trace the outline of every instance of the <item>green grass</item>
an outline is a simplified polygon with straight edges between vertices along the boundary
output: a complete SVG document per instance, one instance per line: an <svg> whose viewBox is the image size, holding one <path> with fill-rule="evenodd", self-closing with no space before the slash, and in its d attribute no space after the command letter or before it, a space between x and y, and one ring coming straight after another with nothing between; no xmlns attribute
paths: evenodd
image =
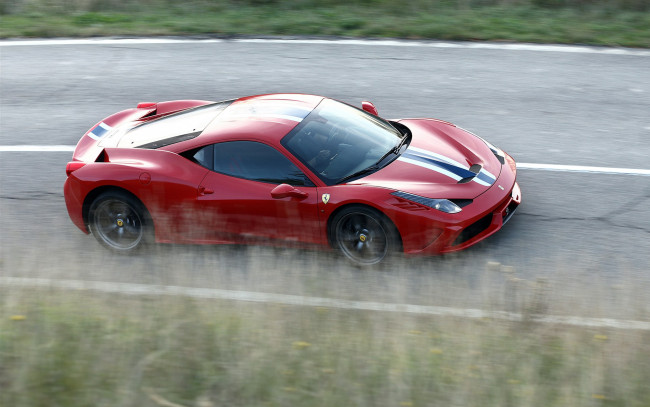
<svg viewBox="0 0 650 407"><path fill-rule="evenodd" d="M576 43L615 46L650 47L650 4L639 0L590 2L557 0L414 1L406 3L384 0L369 0L350 4L340 1L262 1L214 1L168 2L164 0L151 0L142 2L109 0L86 1L80 0L23 0L13 3L0 3L1 16L0 37L61 37L121 35L129 36L152 35L297 35L410 38L419 39L511 41L550 43Z"/></svg>
<svg viewBox="0 0 650 407"><path fill-rule="evenodd" d="M412 316L396 314L163 297L127 296L16 288L0 290L0 406L172 406L286 406L475 406L650 406L650 362L650 342L647 332L575 328L531 323Z"/></svg>

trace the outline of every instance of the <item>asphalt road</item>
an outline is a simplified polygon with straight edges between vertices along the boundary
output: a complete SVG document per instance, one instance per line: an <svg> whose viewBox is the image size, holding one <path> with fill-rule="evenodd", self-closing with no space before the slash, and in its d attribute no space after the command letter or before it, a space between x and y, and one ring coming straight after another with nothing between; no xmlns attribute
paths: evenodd
<svg viewBox="0 0 650 407"><path fill-rule="evenodd" d="M650 56L591 52L490 49L374 45L279 43L225 41L213 43L0 46L0 145L72 145L99 119L143 101L186 99L223 100L245 95L275 92L318 93L356 104L371 99L384 117L434 117L450 121L479 134L510 153L518 162L650 169ZM109 254L71 225L61 196L68 152L0 152L0 272L3 276L67 278L166 284L440 305L508 307L517 291L519 303L531 300L533 282L546 281L552 289L547 301L562 304L556 311L594 312L589 292L600 299L598 316L646 317L650 307L644 295L650 285L650 177L520 170L518 176L525 201L504 229L486 241L461 253L433 258L399 259L384 270L356 270L327 253L306 252L293 249L166 246L145 255L122 257ZM629 308L630 295L638 300L633 310ZM494 261L513 268L496 266Z"/></svg>

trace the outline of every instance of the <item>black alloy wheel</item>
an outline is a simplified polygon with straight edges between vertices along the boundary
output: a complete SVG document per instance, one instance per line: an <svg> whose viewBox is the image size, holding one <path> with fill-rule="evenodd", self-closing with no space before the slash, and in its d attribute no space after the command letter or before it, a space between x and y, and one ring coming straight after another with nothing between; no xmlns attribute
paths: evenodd
<svg viewBox="0 0 650 407"><path fill-rule="evenodd" d="M395 227L379 212L371 208L358 206L346 208L337 214L332 222L331 239L333 246L337 248L350 260L358 265L367 266L379 263L399 249L399 238Z"/></svg>
<svg viewBox="0 0 650 407"><path fill-rule="evenodd" d="M140 248L149 239L150 229L146 210L139 201L127 194L119 191L111 191L102 194L95 199L91 205L89 212L89 228L94 237L104 246L117 252L130 253Z"/></svg>

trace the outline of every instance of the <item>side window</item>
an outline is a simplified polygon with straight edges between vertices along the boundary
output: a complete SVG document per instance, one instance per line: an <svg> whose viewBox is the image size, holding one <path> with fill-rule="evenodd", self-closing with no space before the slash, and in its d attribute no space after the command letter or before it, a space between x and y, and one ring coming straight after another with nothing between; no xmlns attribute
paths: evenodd
<svg viewBox="0 0 650 407"><path fill-rule="evenodd" d="M189 158L193 161L209 169L213 169L213 144L200 149L192 151Z"/></svg>
<svg viewBox="0 0 650 407"><path fill-rule="evenodd" d="M194 157L203 165L217 172L236 177L256 181L277 184L285 183L296 186L313 186L312 182L299 169L277 150L263 143L247 141L234 141L214 144L198 151ZM208 158L211 149L213 154Z"/></svg>

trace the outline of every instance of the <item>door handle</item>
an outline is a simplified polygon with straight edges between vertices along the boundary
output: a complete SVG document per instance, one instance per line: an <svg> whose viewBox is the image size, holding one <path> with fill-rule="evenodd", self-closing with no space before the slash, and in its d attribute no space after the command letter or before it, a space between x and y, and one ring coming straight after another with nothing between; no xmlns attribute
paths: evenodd
<svg viewBox="0 0 650 407"><path fill-rule="evenodd" d="M206 188L207 187L200 186L198 189L199 195L204 196L202 195L207 195L215 193L214 192L214 190Z"/></svg>

